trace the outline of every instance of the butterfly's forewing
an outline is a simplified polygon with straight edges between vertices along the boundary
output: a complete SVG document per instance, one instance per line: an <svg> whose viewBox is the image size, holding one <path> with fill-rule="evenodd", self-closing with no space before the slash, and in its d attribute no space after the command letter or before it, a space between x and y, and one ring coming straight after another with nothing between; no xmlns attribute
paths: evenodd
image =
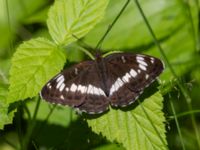
<svg viewBox="0 0 200 150"><path fill-rule="evenodd" d="M146 87L155 80L158 75L163 71L163 66L162 62L158 59L150 56L137 54L122 53L116 54L115 54L108 56L105 59L107 69L108 67L107 79L108 77L107 86L110 88L109 95L110 102L112 106L119 106L121 107L126 106L134 102L143 91L145 87Z"/></svg>
<svg viewBox="0 0 200 150"><path fill-rule="evenodd" d="M85 61L83 62L78 64L72 67L65 70L59 74L47 83L43 88L41 92L41 94L42 98L50 102L58 104L67 105L77 108L82 111L89 113L100 113L106 110L107 110L109 103L106 96L105 95L101 81L99 77L99 75L96 71L96 66L93 61Z"/></svg>

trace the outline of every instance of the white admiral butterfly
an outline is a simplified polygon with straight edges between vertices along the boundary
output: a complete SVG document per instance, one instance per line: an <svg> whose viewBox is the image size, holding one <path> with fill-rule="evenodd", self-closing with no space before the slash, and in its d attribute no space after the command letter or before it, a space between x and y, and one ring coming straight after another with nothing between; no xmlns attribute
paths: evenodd
<svg viewBox="0 0 200 150"><path fill-rule="evenodd" d="M84 61L60 73L48 82L43 88L41 92L41 97L46 100L52 103L60 104L64 105L68 105L72 107L77 108L81 111L91 114L96 114L104 112L109 109L109 104L114 107L124 107L133 103L148 85L154 81L159 74L163 71L164 67L162 61L154 57L146 55L126 53L116 53L105 57L97 56L95 61Z"/></svg>

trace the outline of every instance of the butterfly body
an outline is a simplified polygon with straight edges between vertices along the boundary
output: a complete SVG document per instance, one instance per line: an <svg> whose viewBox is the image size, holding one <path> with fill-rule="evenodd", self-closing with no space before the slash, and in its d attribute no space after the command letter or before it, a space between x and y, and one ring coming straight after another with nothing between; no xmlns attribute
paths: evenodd
<svg viewBox="0 0 200 150"><path fill-rule="evenodd" d="M103 58L100 54L96 56L95 63L96 69L94 70L97 70L97 74L99 75L99 78L102 82L103 89L105 93L105 94L108 98L109 94L109 89L106 82L108 80L106 79L108 70L107 69L104 58Z"/></svg>
<svg viewBox="0 0 200 150"><path fill-rule="evenodd" d="M95 114L104 112L109 108L109 104L115 107L123 107L132 104L149 84L153 82L156 78L163 70L163 66L162 62L158 59L154 57L146 55L135 54L129 53L115 53L117 54L112 54L104 58L97 54L95 61L84 61L68 69L66 69L60 73L48 82L43 88L41 92L42 98L50 102L54 103L58 103L64 105L68 105L79 109L84 112L91 114Z"/></svg>

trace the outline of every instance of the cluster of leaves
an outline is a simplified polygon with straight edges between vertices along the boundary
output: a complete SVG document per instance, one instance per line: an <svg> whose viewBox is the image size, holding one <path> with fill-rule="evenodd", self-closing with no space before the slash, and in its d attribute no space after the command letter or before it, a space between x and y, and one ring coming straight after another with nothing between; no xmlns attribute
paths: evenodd
<svg viewBox="0 0 200 150"><path fill-rule="evenodd" d="M27 122L26 129L22 135L19 132L19 147L23 148L27 148L31 138L36 148L44 145L48 147L53 147L59 149L87 149L100 146L96 149L168 149L166 136L165 121L163 110L163 103L164 97L167 101L167 95L171 95L170 100L177 100L179 91L170 92L176 84L173 73L168 67L160 77L161 91L147 92L147 96L138 100L139 104L128 110L114 109L110 108L109 112L97 118L87 118L83 120L73 112L70 108L64 107L53 107L49 104L36 98L42 87L45 83L62 69L66 62L66 60L78 62L83 59L84 55L80 50L81 48L76 44L77 38L82 38L94 48L109 26L122 9L126 2L123 0L112 1L106 0L57 0L54 4L48 3L44 0L14 1L9 0L7 3L1 0L0 18L2 21L0 28L4 37L0 37L0 118L0 129L3 129L5 125L12 122L16 108L10 108L14 103L19 106L17 112L18 119L13 123L20 127L18 118L22 118ZM142 0L141 5L156 35L162 46L171 66L176 70L176 75L187 77L186 80L195 79L195 83L200 84L200 70L195 67L199 64L193 59L198 58L195 51L198 47L198 17L198 9L193 1L190 3L186 3L179 0L170 1L166 0ZM113 26L111 31L103 42L101 49L105 52L116 50L129 51L150 54L154 56L161 57L157 47L154 42L144 21L133 0L132 0ZM195 149L197 144L195 139L185 143L182 147L186 146L191 149ZM178 144L169 139L169 146L180 148L184 139L180 138ZM175 106L177 113L188 109L177 102ZM191 130L187 130L187 123L183 128L185 141L188 135ZM197 100L199 87L195 87L192 95ZM174 141L178 134L174 130L168 137L173 136ZM7 18L1 17L6 11L6 7L9 14ZM108 141L114 143L119 143L120 146L112 144L106 145ZM23 41L27 40L18 46L18 41ZM47 21L48 31L44 26ZM172 121L171 127L176 128ZM21 115L20 107L24 110ZM169 109L165 110L174 115ZM9 137L5 132L4 138ZM166 102L166 108L170 104ZM192 129L192 137L195 137ZM20 100L26 100L21 103ZM52 135L52 139L48 137ZM46 22L47 13L48 17ZM59 134L55 131L58 130Z"/></svg>

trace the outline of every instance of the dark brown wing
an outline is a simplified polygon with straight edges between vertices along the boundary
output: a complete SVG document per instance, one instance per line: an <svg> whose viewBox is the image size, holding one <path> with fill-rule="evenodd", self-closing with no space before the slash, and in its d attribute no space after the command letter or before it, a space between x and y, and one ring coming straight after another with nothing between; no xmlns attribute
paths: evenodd
<svg viewBox="0 0 200 150"><path fill-rule="evenodd" d="M101 79L100 79L93 61L85 61L65 70L64 71L60 73L48 82L43 88L41 92L41 94L42 98L52 103L60 104L64 105L68 105L78 109L81 111L88 113L101 113L107 110L108 108L109 102L104 92Z"/></svg>
<svg viewBox="0 0 200 150"><path fill-rule="evenodd" d="M109 68L107 74L108 77L107 86L109 89L109 97L111 105L116 107L118 106L123 107L128 105L134 102L143 91L145 87L146 87L155 80L158 75L163 71L163 63L158 59L154 57L146 55L135 54L125 53L118 53L116 54L110 55L105 58L106 66L106 68Z"/></svg>

